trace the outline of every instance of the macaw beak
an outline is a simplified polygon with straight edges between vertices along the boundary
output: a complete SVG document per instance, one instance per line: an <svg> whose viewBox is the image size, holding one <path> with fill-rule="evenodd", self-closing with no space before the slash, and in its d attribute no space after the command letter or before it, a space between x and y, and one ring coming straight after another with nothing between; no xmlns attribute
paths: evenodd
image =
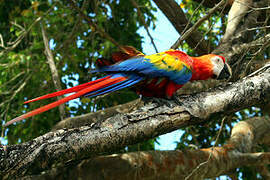
<svg viewBox="0 0 270 180"><path fill-rule="evenodd" d="M232 72L230 66L226 63L225 63L223 68L218 77L216 78L219 80L226 79L230 79L231 75L232 77Z"/></svg>

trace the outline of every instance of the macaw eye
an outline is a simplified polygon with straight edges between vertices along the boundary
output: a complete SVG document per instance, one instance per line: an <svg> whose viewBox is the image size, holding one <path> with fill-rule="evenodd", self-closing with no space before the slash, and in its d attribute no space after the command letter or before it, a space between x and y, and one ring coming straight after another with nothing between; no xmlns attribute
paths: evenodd
<svg viewBox="0 0 270 180"><path fill-rule="evenodd" d="M218 57L217 56L216 60L218 63L222 62L222 59Z"/></svg>

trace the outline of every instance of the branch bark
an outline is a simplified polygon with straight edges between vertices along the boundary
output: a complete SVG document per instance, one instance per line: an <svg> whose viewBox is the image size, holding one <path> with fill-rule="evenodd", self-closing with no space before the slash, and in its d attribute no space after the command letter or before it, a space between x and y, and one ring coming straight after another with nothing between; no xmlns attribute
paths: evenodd
<svg viewBox="0 0 270 180"><path fill-rule="evenodd" d="M19 145L11 145L1 149L0 168L3 174L11 178L16 177L23 176L47 169L60 162L64 163L91 157L94 157L103 153L122 148L128 145L136 143L193 124L210 121L209 117L216 113L229 113L237 111L241 109L259 104L266 103L270 96L270 67L266 66L254 76L248 77L233 84L227 84L226 86L216 88L208 92L204 92L192 95L176 97L179 101L150 99L143 107L130 113L120 114L101 121L92 125L73 129L64 129L48 133L33 140Z"/></svg>
<svg viewBox="0 0 270 180"><path fill-rule="evenodd" d="M249 50L254 48L258 49L264 44L257 42L261 40L263 40L265 43L268 38L254 36L254 32L255 31L251 32L246 29L255 28L256 26L258 21L258 17L260 16L263 11L262 10L253 10L248 14L246 18L242 19L244 20L241 26L238 26L237 30L234 31L234 35L229 39L231 40L224 42L220 42L219 46L212 52L215 54L220 54L224 56L229 60L231 65L237 62L241 63L242 62L238 59L240 58L247 53L242 53L249 51ZM259 9L266 6L264 5L268 3L268 0L264 0L257 2L253 2L252 6L253 8L254 9ZM268 37L269 34L264 35Z"/></svg>
<svg viewBox="0 0 270 180"><path fill-rule="evenodd" d="M225 33L223 38L222 41L225 42L227 41L232 37L236 30L238 25L242 19L246 14L249 9L252 3L252 0L236 0L238 1L234 1L229 12L228 17L228 21Z"/></svg>
<svg viewBox="0 0 270 180"><path fill-rule="evenodd" d="M53 82L55 87L55 90L58 91L62 90L60 79L57 68L56 67L56 63L55 65L53 54L49 46L49 44L47 34L45 29L44 28L42 23L41 22L41 27L43 40L45 48L45 54L47 58L47 61L49 65L51 71L52 77ZM63 104L58 107L59 108L60 116L61 120L65 119L65 105ZM58 96L57 99L59 100L63 98L63 96Z"/></svg>
<svg viewBox="0 0 270 180"><path fill-rule="evenodd" d="M158 151L136 152L105 156L101 156L91 159L84 160L79 163L68 165L64 168L54 168L51 170L38 176L31 176L27 179L64 179L76 176L86 180L95 176L95 179L110 179L112 180L131 179L195 179L212 178L220 175L225 174L234 169L242 166L257 165L261 166L270 163L270 153L251 153L252 147L260 141L270 129L270 118L255 117L248 120L237 123L232 130L231 137L227 144L222 147L215 147L197 150L188 150L182 151L178 150L174 151ZM66 174L65 178L59 174Z"/></svg>
<svg viewBox="0 0 270 180"><path fill-rule="evenodd" d="M92 113L90 113L74 117L71 117L63 120L59 122L53 127L53 131L65 128L71 129L72 128L78 128L82 126L85 126L90 125L94 123L96 123L113 116L116 114L121 113L128 113L131 109L134 110L139 108L143 106L143 102L138 99L134 100L125 104L123 104L108 108ZM136 104L136 107L134 107L134 104Z"/></svg>

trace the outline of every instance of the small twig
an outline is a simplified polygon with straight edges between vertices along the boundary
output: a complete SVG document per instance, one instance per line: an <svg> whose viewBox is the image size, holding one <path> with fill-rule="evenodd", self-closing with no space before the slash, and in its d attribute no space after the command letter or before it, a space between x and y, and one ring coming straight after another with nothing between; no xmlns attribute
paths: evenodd
<svg viewBox="0 0 270 180"><path fill-rule="evenodd" d="M25 31L25 28L15 22L12 22L10 23L16 26L20 29L22 30L20 31Z"/></svg>
<svg viewBox="0 0 270 180"><path fill-rule="evenodd" d="M5 47L1 36L0 34L1 47L5 48L3 52L0 51L0 56L1 56L6 52L10 51L16 48L19 44L30 31L34 25L44 18L54 7L54 5L52 5L51 8L50 8L41 16L40 16L34 20L34 22L30 25L28 29L26 31L23 27L24 30L22 30L20 36L18 36L16 40L12 42L10 42L6 43L11 45L12 46ZM16 24L17 26L19 25L17 24Z"/></svg>
<svg viewBox="0 0 270 180"><path fill-rule="evenodd" d="M202 167L208 164L213 154L214 153L210 153L207 160L201 163L194 169L193 170L186 178L185 176L185 180L187 180L191 178L195 173L197 171ZM213 151L214 147L216 147L218 140L220 136L221 132L223 128L226 117L226 115L222 120L220 128L214 144L211 148L211 151ZM202 177L204 177L203 174ZM206 173L205 171L204 174Z"/></svg>
<svg viewBox="0 0 270 180"><path fill-rule="evenodd" d="M45 54L47 58L48 63L51 71L52 77L53 82L56 90L58 91L62 90L60 79L54 60L53 54L49 46L49 44L47 34L45 28L44 29L42 22L41 24L41 28L43 40L45 48ZM65 105L63 104L62 103L59 107L59 110L61 119L62 121L65 117ZM58 101L59 100L63 97L61 96L62 97L57 97Z"/></svg>
<svg viewBox="0 0 270 180"><path fill-rule="evenodd" d="M98 25L93 22L91 18L90 18L85 14L81 11L81 9L77 6L73 0L68 0L73 8L85 19L90 26L91 27L97 31L100 35L111 42L121 50L124 52L127 51L121 46L123 45L121 45L108 34L102 29L98 27Z"/></svg>
<svg viewBox="0 0 270 180"><path fill-rule="evenodd" d="M260 54L261 54L263 50L264 50L268 47L270 46L270 40L269 35L268 33L265 37L265 41L263 42L263 46L262 44L259 50L256 50L258 51L254 54L253 55L253 56L249 62L247 64L244 72L246 72L248 67L249 67L250 64L255 58L256 57ZM269 19L269 17L268 17L265 19L264 26L259 29L267 29L269 27L270 27L270 26L268 26L267 27L267 23ZM255 37L255 39L258 35L259 37L259 32ZM254 28L251 28L252 31ZM255 28L257 29L258 29L260 28ZM268 39L267 37L268 35Z"/></svg>
<svg viewBox="0 0 270 180"><path fill-rule="evenodd" d="M245 79L249 77L251 77L258 74L259 73L264 70L270 67L270 63L266 63L265 66L264 66L261 68L257 70L245 77L242 79Z"/></svg>
<svg viewBox="0 0 270 180"><path fill-rule="evenodd" d="M2 84L0 87L1 88L5 86L11 82L16 79L20 76L26 72L23 71L19 73L8 81Z"/></svg>
<svg viewBox="0 0 270 180"><path fill-rule="evenodd" d="M56 51L58 51L60 49L68 49L71 44L72 41L74 41L76 33L78 33L79 30L81 25L82 16L78 16L78 18L77 18L71 31L67 36L67 37L61 45L57 47ZM81 10L82 11L84 11L88 2L89 1L85 0L82 5ZM63 60L64 58L65 54L64 56L63 54Z"/></svg>
<svg viewBox="0 0 270 180"><path fill-rule="evenodd" d="M0 106L3 106L5 103L10 102L14 99L14 98L24 87L27 83L31 76L29 74L29 76L25 78L25 79L17 89L18 90L14 90L16 91L12 94L11 98L10 98L7 100L1 103Z"/></svg>
<svg viewBox="0 0 270 180"><path fill-rule="evenodd" d="M184 35L180 37L171 47L173 49L177 49L183 41L187 39L192 33L195 30L206 20L218 9L227 2L225 1L227 0L223 0L217 4L214 8L210 9L208 14L201 18L190 28L183 34Z"/></svg>
<svg viewBox="0 0 270 180"><path fill-rule="evenodd" d="M225 118L226 120L227 116L224 116L221 123L219 131L214 144L212 148L216 147L218 141L222 130L224 126Z"/></svg>
<svg viewBox="0 0 270 180"><path fill-rule="evenodd" d="M5 48L3 38L1 33L0 36L0 47Z"/></svg>
<svg viewBox="0 0 270 180"><path fill-rule="evenodd" d="M187 24L185 26L184 30L182 31L181 36L185 33L191 23L191 21L194 15L202 5L203 4L205 0L201 1L201 3L199 5L194 11L189 19Z"/></svg>
<svg viewBox="0 0 270 180"><path fill-rule="evenodd" d="M213 26L215 25L211 24L208 31L203 34L203 37L204 37L211 31ZM201 39L197 44L194 49L196 49L199 45L204 39L204 38L201 38ZM224 6L219 14L220 17L221 15L224 11L226 6Z"/></svg>
<svg viewBox="0 0 270 180"><path fill-rule="evenodd" d="M138 5L135 1L136 0L131 0L131 1L133 5L137 10L137 11L139 18L143 25L149 37L154 48L157 53L158 53L158 50L154 42L153 38L150 33L148 27L142 14Z"/></svg>
<svg viewBox="0 0 270 180"><path fill-rule="evenodd" d="M249 7L252 9L256 11L262 10L266 10L270 9L270 6L266 6L264 7L259 8Z"/></svg>
<svg viewBox="0 0 270 180"><path fill-rule="evenodd" d="M263 29L267 29L270 28L270 26L262 26L264 27L260 27L250 28L246 29L238 33L241 33L247 31L251 31Z"/></svg>

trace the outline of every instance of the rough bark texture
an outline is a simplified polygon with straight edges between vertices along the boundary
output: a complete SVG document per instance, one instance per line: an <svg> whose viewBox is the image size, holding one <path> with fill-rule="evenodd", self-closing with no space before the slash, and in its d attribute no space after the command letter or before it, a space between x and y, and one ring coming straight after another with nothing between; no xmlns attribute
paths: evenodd
<svg viewBox="0 0 270 180"><path fill-rule="evenodd" d="M75 162L67 164L65 168L54 168L51 170L45 172L41 175L35 175L24 177L27 179L69 179L75 177L79 177L83 179L151 179L196 179L194 180L213 177L227 173L231 170L238 167L252 165L262 165L270 163L270 153L250 153L252 149L260 140L264 138L267 133L270 129L270 118L258 118L252 118L246 121L239 122L232 130L231 137L227 144L222 147L215 147L197 150L188 150L182 151L178 150L174 151L157 151L139 152L101 156L92 159L84 160L78 163Z"/></svg>
<svg viewBox="0 0 270 180"><path fill-rule="evenodd" d="M120 113L127 113L131 111L139 108L142 106L143 106L143 101L140 101L140 99L136 99L138 100L135 100L125 104L119 105L102 110L92 113L90 113L74 117L71 117L61 121L54 126L52 130L54 131L55 130L66 128L74 128L83 126L90 125L93 123L95 123L103 120L113 116L114 115Z"/></svg>
<svg viewBox="0 0 270 180"><path fill-rule="evenodd" d="M258 74L244 79L232 84L227 84L226 86L216 88L210 91L182 97L177 97L177 101L170 101L166 100L152 99L139 109L130 113L122 114L118 114L110 118L101 121L92 125L69 130L65 129L48 133L29 142L17 145L13 145L1 148L1 152L0 169L3 169L1 176L16 177L36 173L50 168L58 163L73 161L96 156L108 152L125 147L127 145L133 144L186 126L200 122L207 122L210 116L216 113L230 113L254 105L266 103L270 96L270 68L267 66L259 71Z"/></svg>

